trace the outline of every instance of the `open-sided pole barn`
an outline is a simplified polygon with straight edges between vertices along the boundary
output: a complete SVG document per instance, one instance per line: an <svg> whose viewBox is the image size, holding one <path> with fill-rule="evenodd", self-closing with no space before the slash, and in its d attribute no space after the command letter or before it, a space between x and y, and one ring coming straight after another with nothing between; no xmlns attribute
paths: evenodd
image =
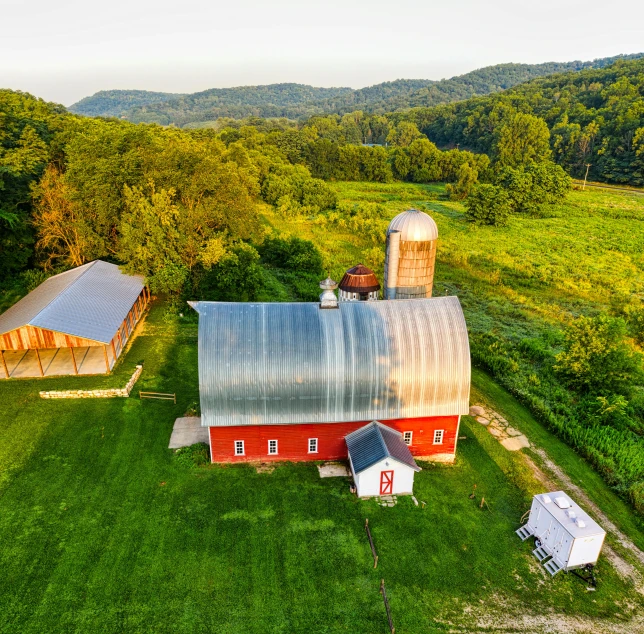
<svg viewBox="0 0 644 634"><path fill-rule="evenodd" d="M149 301L149 294L142 277L123 274L116 265L97 260L50 278L0 316L0 377L9 378L75 374L97 374L109 372L122 352Z"/></svg>

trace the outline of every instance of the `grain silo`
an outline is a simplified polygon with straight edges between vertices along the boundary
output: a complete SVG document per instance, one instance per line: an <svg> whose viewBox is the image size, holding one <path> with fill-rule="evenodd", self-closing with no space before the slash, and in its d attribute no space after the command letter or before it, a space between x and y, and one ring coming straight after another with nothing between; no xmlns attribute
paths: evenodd
<svg viewBox="0 0 644 634"><path fill-rule="evenodd" d="M384 291L385 299L431 298L433 281L438 230L436 223L430 216L416 209L410 209L394 217L387 229Z"/></svg>

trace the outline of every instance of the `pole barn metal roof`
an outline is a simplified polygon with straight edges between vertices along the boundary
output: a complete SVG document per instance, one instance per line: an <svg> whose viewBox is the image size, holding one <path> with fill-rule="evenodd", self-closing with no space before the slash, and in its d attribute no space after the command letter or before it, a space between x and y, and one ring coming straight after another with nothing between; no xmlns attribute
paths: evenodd
<svg viewBox="0 0 644 634"><path fill-rule="evenodd" d="M0 316L0 335L27 325L88 339L105 344L109 344L126 317L144 286L142 277L123 274L116 265L97 260L48 279Z"/></svg>
<svg viewBox="0 0 644 634"><path fill-rule="evenodd" d="M467 329L458 297L368 302L340 302L338 308L322 310L318 303L241 303L195 302L190 304L199 314L199 368L202 424L206 426L348 422L465 414L469 411L470 375L470 355Z"/></svg>

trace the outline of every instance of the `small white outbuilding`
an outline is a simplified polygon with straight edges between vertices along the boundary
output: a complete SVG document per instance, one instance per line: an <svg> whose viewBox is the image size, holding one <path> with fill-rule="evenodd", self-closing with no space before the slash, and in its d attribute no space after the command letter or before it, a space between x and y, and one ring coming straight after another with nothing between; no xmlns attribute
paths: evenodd
<svg viewBox="0 0 644 634"><path fill-rule="evenodd" d="M414 477L414 473L421 470L416 463L400 432L378 422L374 421L367 425L345 436L351 470L359 497L412 494Z"/></svg>
<svg viewBox="0 0 644 634"><path fill-rule="evenodd" d="M563 491L534 495L527 523L515 532L523 541L531 536L535 537L535 548L532 552L552 576L561 570L572 570L597 563L606 533L589 515Z"/></svg>

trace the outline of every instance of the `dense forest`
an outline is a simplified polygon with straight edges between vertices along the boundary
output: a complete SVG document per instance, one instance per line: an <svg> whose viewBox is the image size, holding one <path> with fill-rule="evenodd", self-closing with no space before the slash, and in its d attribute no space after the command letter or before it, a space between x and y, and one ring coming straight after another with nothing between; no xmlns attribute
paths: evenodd
<svg viewBox="0 0 644 634"><path fill-rule="evenodd" d="M94 117L122 117L128 110L151 104L158 104L173 99L184 97L184 94L147 91L143 90L104 90L82 99L69 107L70 111L77 114Z"/></svg>
<svg viewBox="0 0 644 634"><path fill-rule="evenodd" d="M644 185L644 59L619 61L607 68L586 70L576 73L566 73L533 80L502 93L429 109L417 109L395 116L394 121L403 119L415 122L421 131L440 146L460 146L493 155L502 123L518 113L538 117L548 125L554 159L574 176L583 176L589 164L589 178L602 181L638 185Z"/></svg>
<svg viewBox="0 0 644 634"><path fill-rule="evenodd" d="M482 68L463 75L438 81L401 79L356 90L348 88L317 88L295 84L281 84L208 90L188 95L175 95L142 91L102 91L71 106L70 111L88 116L110 116L123 117L134 122L156 123L181 127L191 124L206 124L222 117L239 119L249 117L302 119L317 114L345 114L358 110L379 114L417 107L428 107L501 91L534 78L555 73L593 68L603 68L618 59L630 59L642 56L638 54L605 58L587 62L576 61L563 63L523 64L503 64Z"/></svg>

